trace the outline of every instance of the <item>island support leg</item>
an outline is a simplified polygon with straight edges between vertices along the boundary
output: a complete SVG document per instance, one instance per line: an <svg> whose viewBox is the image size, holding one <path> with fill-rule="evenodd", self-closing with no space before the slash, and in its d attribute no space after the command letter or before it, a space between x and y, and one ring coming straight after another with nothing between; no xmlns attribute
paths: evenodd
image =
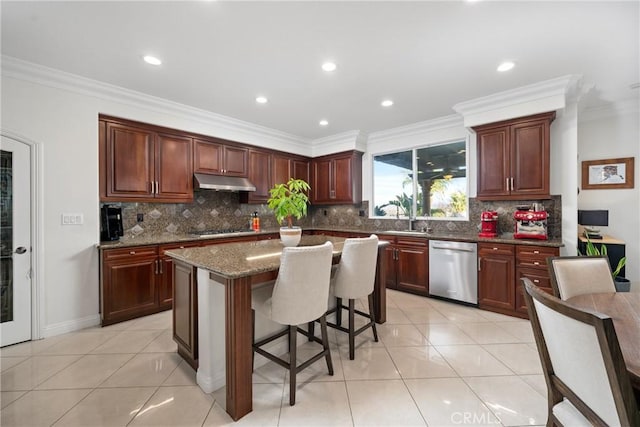
<svg viewBox="0 0 640 427"><path fill-rule="evenodd" d="M252 328L251 305L251 277L227 280L225 295L226 314L225 329L226 355L226 411L236 421L252 411Z"/></svg>

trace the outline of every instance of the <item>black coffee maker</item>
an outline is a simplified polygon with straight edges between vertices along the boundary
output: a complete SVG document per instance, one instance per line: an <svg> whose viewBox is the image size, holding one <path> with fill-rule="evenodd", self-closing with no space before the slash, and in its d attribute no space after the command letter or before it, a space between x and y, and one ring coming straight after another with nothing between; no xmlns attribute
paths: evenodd
<svg viewBox="0 0 640 427"><path fill-rule="evenodd" d="M123 229L121 208L119 207L108 205L103 205L101 208L101 230L100 241L112 241L119 240L119 237L123 236Z"/></svg>

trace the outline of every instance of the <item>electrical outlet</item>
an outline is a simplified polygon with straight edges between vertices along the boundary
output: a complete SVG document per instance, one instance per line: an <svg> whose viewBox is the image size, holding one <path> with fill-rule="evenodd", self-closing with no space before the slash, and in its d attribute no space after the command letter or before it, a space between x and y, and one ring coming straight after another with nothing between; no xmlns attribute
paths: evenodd
<svg viewBox="0 0 640 427"><path fill-rule="evenodd" d="M323 210L323 215L326 216L327 216L328 212L327 210Z"/></svg>
<svg viewBox="0 0 640 427"><path fill-rule="evenodd" d="M82 213L63 213L61 216L62 222L61 220L62 225L82 225L84 222Z"/></svg>
<svg viewBox="0 0 640 427"><path fill-rule="evenodd" d="M359 210L359 215L360 217L364 217L366 215L365 210L361 210L363 209Z"/></svg>
<svg viewBox="0 0 640 427"><path fill-rule="evenodd" d="M137 216L137 222L139 223L144 221L144 214L142 213L138 213Z"/></svg>

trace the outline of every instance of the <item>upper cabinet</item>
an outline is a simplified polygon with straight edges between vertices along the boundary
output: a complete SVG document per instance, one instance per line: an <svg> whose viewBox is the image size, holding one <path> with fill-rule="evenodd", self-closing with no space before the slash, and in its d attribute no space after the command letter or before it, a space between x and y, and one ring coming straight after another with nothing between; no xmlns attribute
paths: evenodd
<svg viewBox="0 0 640 427"><path fill-rule="evenodd" d="M246 148L228 145L204 140L196 139L194 142L194 158L195 166L194 171L198 173L205 173L219 175L247 177L248 171L248 164L249 150Z"/></svg>
<svg viewBox="0 0 640 427"><path fill-rule="evenodd" d="M193 189L192 138L157 132L151 129L131 124L100 120L100 191L101 201L132 201L189 202L193 200Z"/></svg>
<svg viewBox="0 0 640 427"><path fill-rule="evenodd" d="M249 166L248 179L257 187L255 192L242 193L240 197L241 203L266 203L270 195L269 190L276 184L285 183L291 178L302 179L309 183L309 161L301 157L296 157L283 153L264 150L252 150L249 151Z"/></svg>
<svg viewBox="0 0 640 427"><path fill-rule="evenodd" d="M555 118L555 112L551 112L474 127L477 137L477 155L478 161L477 196L478 200L517 200L550 198L549 182L550 178L550 124Z"/></svg>
<svg viewBox="0 0 640 427"><path fill-rule="evenodd" d="M362 172L362 153L355 151L351 151L315 158L311 160L311 191L312 195L311 200L311 204L348 204L361 202Z"/></svg>

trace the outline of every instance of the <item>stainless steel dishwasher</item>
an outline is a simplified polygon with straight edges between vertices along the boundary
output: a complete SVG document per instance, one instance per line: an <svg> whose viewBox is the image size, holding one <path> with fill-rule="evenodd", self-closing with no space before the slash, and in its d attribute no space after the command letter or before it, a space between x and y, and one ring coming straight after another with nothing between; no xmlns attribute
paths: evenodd
<svg viewBox="0 0 640 427"><path fill-rule="evenodd" d="M477 243L430 240L429 245L429 292L431 296L440 297L465 303L477 305L478 301L477 272Z"/></svg>

